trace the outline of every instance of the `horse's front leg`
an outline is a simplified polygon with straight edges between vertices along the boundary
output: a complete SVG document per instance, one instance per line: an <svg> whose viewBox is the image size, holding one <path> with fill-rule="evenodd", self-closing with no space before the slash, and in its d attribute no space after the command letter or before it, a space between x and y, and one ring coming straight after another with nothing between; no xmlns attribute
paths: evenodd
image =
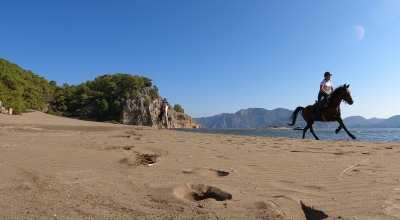
<svg viewBox="0 0 400 220"><path fill-rule="evenodd" d="M342 127L346 132L352 139L356 139L356 137L349 132L344 124L342 119L341 118L337 120L340 125L339 127Z"/></svg>

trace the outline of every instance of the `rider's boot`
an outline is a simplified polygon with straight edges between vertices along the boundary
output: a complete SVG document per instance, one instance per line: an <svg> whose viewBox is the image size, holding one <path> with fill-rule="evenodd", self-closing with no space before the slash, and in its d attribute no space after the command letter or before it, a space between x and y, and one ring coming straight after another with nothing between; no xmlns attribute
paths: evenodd
<svg viewBox="0 0 400 220"><path fill-rule="evenodd" d="M315 113L315 121L321 121L321 118L322 106L317 106Z"/></svg>
<svg viewBox="0 0 400 220"><path fill-rule="evenodd" d="M341 111L340 110L336 110L335 114L332 116L337 117L341 117Z"/></svg>

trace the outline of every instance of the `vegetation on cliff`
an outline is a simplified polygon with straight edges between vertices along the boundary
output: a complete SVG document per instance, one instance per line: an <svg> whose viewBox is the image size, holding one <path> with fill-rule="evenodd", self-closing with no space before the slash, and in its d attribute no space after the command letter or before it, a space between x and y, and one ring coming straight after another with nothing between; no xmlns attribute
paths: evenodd
<svg viewBox="0 0 400 220"><path fill-rule="evenodd" d="M55 82L49 82L45 79L37 75L30 71L26 71L18 66L0 58L0 100L2 101L2 105L6 108L13 108L14 114L20 114L25 109L33 109L42 111L46 109L48 105L48 103L52 101L56 87Z"/></svg>
<svg viewBox="0 0 400 220"><path fill-rule="evenodd" d="M55 81L48 82L45 78L39 76L30 71L26 71L17 65L0 58L0 99L5 108L13 108L15 114L21 114L22 110L29 109L42 111L57 115L70 117L89 118L102 121L109 120L118 120L120 116L123 105L128 99L136 99L140 94L143 88L148 88L148 94L144 97L144 107L148 107L152 102L160 97L159 92L157 87L152 85L152 80L146 77L120 73L103 75L96 78L92 81L88 81L78 85L69 85L65 83L61 86L57 86ZM183 109L178 103L179 110L183 113Z"/></svg>
<svg viewBox="0 0 400 220"><path fill-rule="evenodd" d="M57 87L54 95L54 99L50 113L54 114L55 113L67 116L86 118L93 118L101 120L116 120L119 118L124 101L136 98L143 88L153 86L150 78L134 75L118 73L113 75L107 74L96 78L92 81L88 81L77 86L65 84L61 87ZM145 103L149 104L151 101L159 96L157 87L152 87L151 95Z"/></svg>
<svg viewBox="0 0 400 220"><path fill-rule="evenodd" d="M175 104L173 108L176 112L179 112L184 113L184 109L180 106L182 105L176 104Z"/></svg>

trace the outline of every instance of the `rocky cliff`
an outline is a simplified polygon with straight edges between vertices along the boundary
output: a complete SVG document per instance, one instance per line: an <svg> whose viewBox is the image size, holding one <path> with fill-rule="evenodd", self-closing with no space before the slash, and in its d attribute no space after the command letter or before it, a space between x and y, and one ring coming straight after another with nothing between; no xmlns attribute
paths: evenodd
<svg viewBox="0 0 400 220"><path fill-rule="evenodd" d="M198 123L193 119L189 116L183 113L177 112L173 109L172 108L168 110L168 114L171 128L202 128L200 124Z"/></svg>
<svg viewBox="0 0 400 220"><path fill-rule="evenodd" d="M130 125L134 125L151 126L163 128L169 127L170 128L201 128L201 125L196 122L189 116L183 113L177 112L167 103L169 105L168 112L168 125L165 117L159 118L160 114L162 114L162 105L164 101L161 97L158 97L153 100L151 98L150 91L153 89L150 87L145 87L141 92L136 99L132 99L126 100L123 106L120 123Z"/></svg>

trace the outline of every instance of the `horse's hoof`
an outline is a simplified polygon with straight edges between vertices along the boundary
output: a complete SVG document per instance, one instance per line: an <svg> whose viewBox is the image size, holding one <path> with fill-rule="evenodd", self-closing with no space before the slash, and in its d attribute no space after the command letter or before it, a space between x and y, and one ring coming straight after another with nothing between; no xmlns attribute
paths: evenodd
<svg viewBox="0 0 400 220"><path fill-rule="evenodd" d="M352 139L356 139L356 137L354 136L352 136Z"/></svg>
<svg viewBox="0 0 400 220"><path fill-rule="evenodd" d="M337 133L341 130L337 129L335 130L335 134L339 134Z"/></svg>

